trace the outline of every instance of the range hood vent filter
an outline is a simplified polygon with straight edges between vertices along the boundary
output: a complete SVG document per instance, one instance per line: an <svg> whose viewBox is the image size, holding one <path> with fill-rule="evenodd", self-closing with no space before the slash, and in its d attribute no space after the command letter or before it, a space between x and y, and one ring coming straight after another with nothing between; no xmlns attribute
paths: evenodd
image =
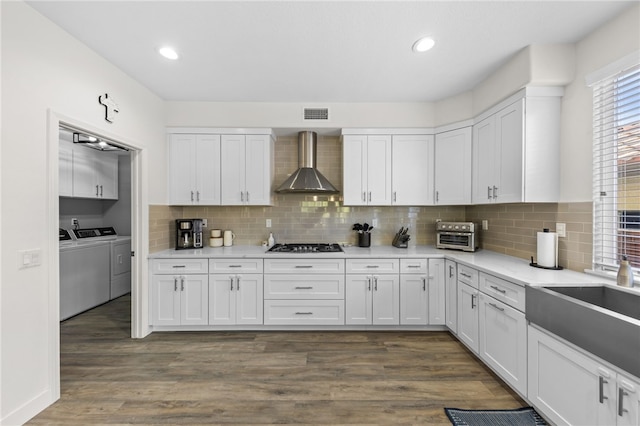
<svg viewBox="0 0 640 426"><path fill-rule="evenodd" d="M280 193L336 193L340 192L316 169L317 141L317 133L309 131L303 131L298 133L298 164L299 168L278 187L275 192Z"/></svg>

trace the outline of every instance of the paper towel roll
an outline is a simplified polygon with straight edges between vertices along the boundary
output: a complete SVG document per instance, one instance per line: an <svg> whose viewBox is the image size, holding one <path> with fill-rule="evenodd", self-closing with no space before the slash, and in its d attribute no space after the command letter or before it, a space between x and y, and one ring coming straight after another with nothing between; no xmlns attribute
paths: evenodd
<svg viewBox="0 0 640 426"><path fill-rule="evenodd" d="M558 245L557 233L553 232L537 232L537 263L539 266L551 268L557 267Z"/></svg>

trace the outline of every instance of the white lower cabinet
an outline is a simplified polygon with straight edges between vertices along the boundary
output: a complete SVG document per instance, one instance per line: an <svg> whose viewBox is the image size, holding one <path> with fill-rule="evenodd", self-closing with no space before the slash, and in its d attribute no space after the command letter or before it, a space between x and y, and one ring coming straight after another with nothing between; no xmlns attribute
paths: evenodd
<svg viewBox="0 0 640 426"><path fill-rule="evenodd" d="M485 294L480 291L479 298L479 354L482 360L490 366L510 385L522 394L526 396L527 388L527 328L525 314Z"/></svg>
<svg viewBox="0 0 640 426"><path fill-rule="evenodd" d="M457 313L458 339L467 345L471 350L477 354L479 350L479 319L478 296L478 290L466 284L458 281L458 304Z"/></svg>
<svg viewBox="0 0 640 426"><path fill-rule="evenodd" d="M559 425L638 425L640 421L639 417L640 380L615 369L604 362L566 343L562 340L533 326L528 326L528 398L540 413Z"/></svg>
<svg viewBox="0 0 640 426"><path fill-rule="evenodd" d="M346 324L353 325L357 324L364 325L399 325L399 319L399 275L391 274L366 275L360 274L346 276L345 292L346 314Z"/></svg>
<svg viewBox="0 0 640 426"><path fill-rule="evenodd" d="M445 300L445 283L444 279L445 273L445 259L429 259L428 302L428 316L430 325L445 325L445 319L446 309Z"/></svg>
<svg viewBox="0 0 640 426"><path fill-rule="evenodd" d="M209 279L209 325L263 324L263 274L210 274Z"/></svg>
<svg viewBox="0 0 640 426"><path fill-rule="evenodd" d="M400 324L405 325L428 325L428 311L427 274L400 274Z"/></svg>
<svg viewBox="0 0 640 426"><path fill-rule="evenodd" d="M446 260L445 263L445 298L446 302L445 311L445 323L451 332L457 335L457 302L458 298L457 271L457 264L451 260Z"/></svg>
<svg viewBox="0 0 640 426"><path fill-rule="evenodd" d="M208 321L208 276L201 274L192 275L152 275L152 325L157 326L190 325L206 325Z"/></svg>

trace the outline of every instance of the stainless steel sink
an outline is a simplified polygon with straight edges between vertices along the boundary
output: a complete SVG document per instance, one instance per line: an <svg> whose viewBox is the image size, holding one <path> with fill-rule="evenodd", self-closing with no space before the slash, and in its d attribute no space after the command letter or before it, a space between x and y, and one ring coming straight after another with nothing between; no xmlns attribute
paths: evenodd
<svg viewBox="0 0 640 426"><path fill-rule="evenodd" d="M603 285L588 287L526 287L526 318L531 322L557 335L632 374L640 377L640 294L633 293Z"/></svg>

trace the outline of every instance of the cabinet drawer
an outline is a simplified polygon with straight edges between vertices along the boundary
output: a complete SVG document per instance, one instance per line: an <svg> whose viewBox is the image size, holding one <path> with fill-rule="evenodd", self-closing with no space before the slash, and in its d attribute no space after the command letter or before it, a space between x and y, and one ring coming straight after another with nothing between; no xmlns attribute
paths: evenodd
<svg viewBox="0 0 640 426"><path fill-rule="evenodd" d="M478 290L478 286L479 272L472 268L468 267L464 265L458 264L458 281L466 284Z"/></svg>
<svg viewBox="0 0 640 426"><path fill-rule="evenodd" d="M282 274L267 274L264 278L264 299L311 299L315 300L324 299L344 299L344 288L345 278L344 274L328 274L306 275Z"/></svg>
<svg viewBox="0 0 640 426"><path fill-rule="evenodd" d="M513 283L484 273L480 273L479 280L479 287L480 291L493 297L522 312L525 312L525 287Z"/></svg>
<svg viewBox="0 0 640 426"><path fill-rule="evenodd" d="M264 325L344 325L344 300L264 300Z"/></svg>
<svg viewBox="0 0 640 426"><path fill-rule="evenodd" d="M226 273L230 272L237 273L263 273L263 259L209 259L209 273Z"/></svg>
<svg viewBox="0 0 640 426"><path fill-rule="evenodd" d="M200 274L198 273L207 274L208 272L208 259L152 259L152 274Z"/></svg>
<svg viewBox="0 0 640 426"><path fill-rule="evenodd" d="M428 261L425 257L425 259L400 259L400 273L420 273L424 274L428 272Z"/></svg>
<svg viewBox="0 0 640 426"><path fill-rule="evenodd" d="M354 273L358 274L367 273L399 273L399 259L346 259L346 270L348 274Z"/></svg>
<svg viewBox="0 0 640 426"><path fill-rule="evenodd" d="M274 273L319 274L344 273L344 259L265 259L264 268L264 273Z"/></svg>

